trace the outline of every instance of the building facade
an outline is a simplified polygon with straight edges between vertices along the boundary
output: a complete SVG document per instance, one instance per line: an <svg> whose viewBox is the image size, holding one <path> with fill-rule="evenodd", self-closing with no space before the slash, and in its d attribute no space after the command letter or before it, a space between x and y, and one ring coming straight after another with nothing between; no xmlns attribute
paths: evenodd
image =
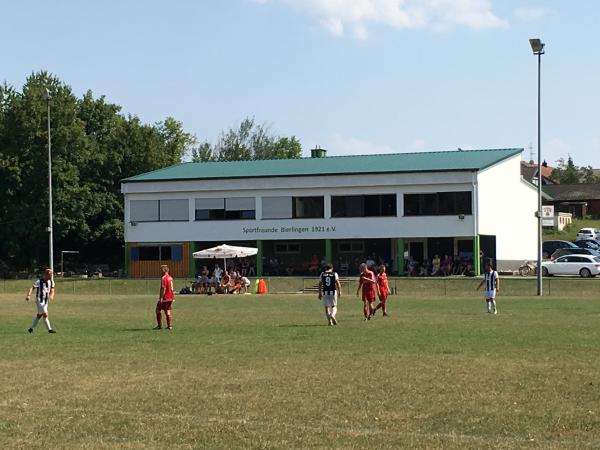
<svg viewBox="0 0 600 450"><path fill-rule="evenodd" d="M156 277L160 262L171 264L176 276L194 276L200 264L211 264L191 258L194 251L223 243L258 247L257 258L247 263L257 275L305 275L312 273L315 262L332 262L341 273L353 274L360 262L370 259L386 262L394 273L404 274L408 258L418 261L430 260L436 255L472 259L476 273L481 270L482 257L493 261L500 270L511 269L536 255L537 229L535 187L523 181L520 174L521 149L501 149L362 156L326 157L323 151L313 152L314 157L294 160L194 163L185 163L123 180L122 186L125 202L126 269L130 277Z"/></svg>

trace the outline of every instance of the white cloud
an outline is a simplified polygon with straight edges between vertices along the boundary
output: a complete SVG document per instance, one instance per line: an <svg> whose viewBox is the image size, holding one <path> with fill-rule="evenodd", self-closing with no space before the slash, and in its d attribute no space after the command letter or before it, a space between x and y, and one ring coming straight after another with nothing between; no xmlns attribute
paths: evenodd
<svg viewBox="0 0 600 450"><path fill-rule="evenodd" d="M398 29L423 29L444 30L454 27L464 27L473 29L500 28L507 26L507 22L493 13L491 0L254 0L260 3L265 3L278 1L289 5L297 10L316 17L321 25L335 36L344 36L349 29L358 39L365 39L368 34L368 25L384 24Z"/></svg>
<svg viewBox="0 0 600 450"><path fill-rule="evenodd" d="M541 7L517 7L514 12L516 18L523 21L535 21L541 19L549 13L548 9Z"/></svg>

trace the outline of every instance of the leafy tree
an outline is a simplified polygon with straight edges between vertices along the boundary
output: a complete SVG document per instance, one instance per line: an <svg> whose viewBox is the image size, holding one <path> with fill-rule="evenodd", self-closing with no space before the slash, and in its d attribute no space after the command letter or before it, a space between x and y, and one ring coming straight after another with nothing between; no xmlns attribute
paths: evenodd
<svg viewBox="0 0 600 450"><path fill-rule="evenodd" d="M562 158L557 161L557 167L552 172L551 176L554 181L561 184L597 183L600 183L600 177L595 176L591 166L583 167L585 166L578 167L575 165L571 156L569 156L566 163Z"/></svg>
<svg viewBox="0 0 600 450"><path fill-rule="evenodd" d="M257 124L254 118L247 118L242 121L237 129L232 128L227 131L222 132L218 140L214 145L206 141L192 151L192 160L196 162L217 161L232 161L278 159L292 159L301 157L302 149L300 143L296 137L284 137L272 135L267 125Z"/></svg>
<svg viewBox="0 0 600 450"><path fill-rule="evenodd" d="M0 258L14 269L26 268L47 263L48 245L48 193L47 104L41 93L44 87L50 91L51 116L54 232L56 254L62 249L79 250L83 259L91 263L111 263L116 266L122 262L123 230L123 199L120 193L120 182L123 178L178 163L195 143L195 138L184 131L181 123L170 117L156 124L143 124L136 116L122 116L120 106L108 103L104 97L94 98L91 90L78 99L71 89L57 78L44 71L29 76L20 92L7 84L0 85L0 198Z"/></svg>

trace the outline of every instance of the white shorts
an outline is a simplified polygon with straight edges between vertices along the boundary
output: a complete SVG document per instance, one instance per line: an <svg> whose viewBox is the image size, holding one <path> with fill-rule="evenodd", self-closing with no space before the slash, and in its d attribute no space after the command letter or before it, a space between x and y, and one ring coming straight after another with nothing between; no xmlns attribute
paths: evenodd
<svg viewBox="0 0 600 450"><path fill-rule="evenodd" d="M494 299L496 295L496 289L492 289L494 290L486 290L485 293L485 298L486 300L490 299Z"/></svg>
<svg viewBox="0 0 600 450"><path fill-rule="evenodd" d="M324 293L323 295L322 302L324 307L332 307L337 306L337 293Z"/></svg>
<svg viewBox="0 0 600 450"><path fill-rule="evenodd" d="M36 302L37 312L38 315L47 314L48 310L48 304L46 303L42 303Z"/></svg>

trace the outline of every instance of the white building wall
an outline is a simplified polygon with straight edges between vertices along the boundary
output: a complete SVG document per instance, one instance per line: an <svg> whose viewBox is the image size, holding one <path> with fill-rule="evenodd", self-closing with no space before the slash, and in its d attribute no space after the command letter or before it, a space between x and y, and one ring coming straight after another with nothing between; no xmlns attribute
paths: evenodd
<svg viewBox="0 0 600 450"><path fill-rule="evenodd" d="M520 171L520 158L518 155L510 159L479 172L477 176L477 197L478 235L496 235L496 255L499 269L511 269L525 259L536 259L537 235L537 221L535 214L537 207L537 193L535 188L521 180Z"/></svg>
<svg viewBox="0 0 600 450"><path fill-rule="evenodd" d="M357 238L432 237L473 236L475 232L475 220L472 215L461 219L457 216L415 217L403 217L403 194L445 191L459 191L472 190L473 175L469 172L434 172L428 173L344 175L337 176L286 177L263 179L201 180L131 183L123 184L122 190L125 195L125 242L225 241L234 240L278 239L344 239ZM383 194L396 192L398 217L356 218L329 218L331 209L329 197L333 195ZM299 196L325 196L325 219L297 219L261 220L261 197L278 195ZM256 199L256 220L194 221L194 202L196 198L246 197L253 195ZM188 198L190 203L190 222L149 222L132 224L129 215L129 200L169 199Z"/></svg>

